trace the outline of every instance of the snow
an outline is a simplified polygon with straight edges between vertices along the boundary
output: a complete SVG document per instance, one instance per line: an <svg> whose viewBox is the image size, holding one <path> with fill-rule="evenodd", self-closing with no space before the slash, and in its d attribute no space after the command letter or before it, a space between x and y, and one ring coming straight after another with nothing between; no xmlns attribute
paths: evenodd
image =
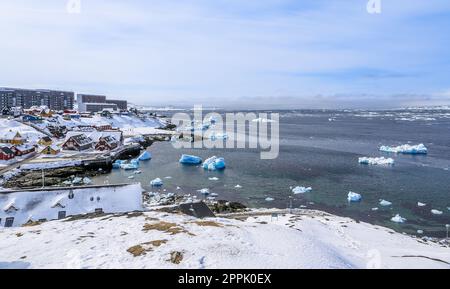
<svg viewBox="0 0 450 289"><path fill-rule="evenodd" d="M62 168L79 166L83 163L79 160L65 160L63 161L42 162L40 162L34 163L34 162L21 165L20 168L23 170L36 170Z"/></svg>
<svg viewBox="0 0 450 289"><path fill-rule="evenodd" d="M295 215L281 215L277 218L271 218L270 211L265 210L255 214L244 216L237 220L230 218L211 218L205 220L218 226L201 226L198 219L183 215L155 211L145 212L141 216L109 215L96 218L70 221L52 221L33 227L14 228L1 230L0 244L1 268L69 268L186 269L271 269L390 268L408 269L423 268L448 269L448 265L435 259L450 263L450 250L433 242L421 243L419 239L397 233L386 228L314 211L301 210ZM173 223L177 228L186 231L176 234L155 230L143 230L144 226L157 224L161 222ZM126 250L140 244L146 251L143 255L135 257ZM183 252L183 260L177 265L170 262L170 254L175 251ZM167 240L159 246L153 246L148 243L157 240ZM407 255L424 257L402 258ZM27 256L26 260L19 260L23 256Z"/></svg>
<svg viewBox="0 0 450 289"><path fill-rule="evenodd" d="M163 181L159 178L157 178L155 179L150 182L150 185L154 187L158 187L163 186Z"/></svg>
<svg viewBox="0 0 450 289"><path fill-rule="evenodd" d="M434 215L442 215L443 213L443 212L439 210L434 209L430 211L432 212L431 213Z"/></svg>
<svg viewBox="0 0 450 289"><path fill-rule="evenodd" d="M348 201L351 202L360 202L362 200L362 196L360 194L353 192L349 192L348 197Z"/></svg>
<svg viewBox="0 0 450 289"><path fill-rule="evenodd" d="M398 223L403 223L407 221L406 219L402 217L398 214L390 220L393 222Z"/></svg>
<svg viewBox="0 0 450 289"><path fill-rule="evenodd" d="M194 165L198 165L202 163L202 159L201 158L196 156L188 155L183 154L180 159L179 161L181 164Z"/></svg>
<svg viewBox="0 0 450 289"><path fill-rule="evenodd" d="M310 187L306 187L298 186L291 190L295 194L304 194L312 191L312 188Z"/></svg>
<svg viewBox="0 0 450 289"><path fill-rule="evenodd" d="M226 168L226 166L224 158L219 158L215 156L212 157L206 160L205 161L202 166L205 170L214 171L218 170L222 170Z"/></svg>
<svg viewBox="0 0 450 289"><path fill-rule="evenodd" d="M358 159L360 164L371 165L394 165L395 161L391 158L379 157L381 158L375 158L363 157Z"/></svg>
<svg viewBox="0 0 450 289"><path fill-rule="evenodd" d="M8 217L14 217L14 226L19 226L24 224L31 220L36 221L42 219L53 220L58 218L58 211L65 211L67 216L89 213L93 213L98 208L102 208L104 212L108 213L125 212L137 210L142 210L142 189L140 184L132 184L123 186L99 188L82 188L72 189L74 199L69 198L70 189L64 189L48 191L26 191L7 194L0 194L0 208L10 207L12 205L18 210L11 213L0 210L0 217L3 221Z"/></svg>
<svg viewBox="0 0 450 289"><path fill-rule="evenodd" d="M395 147L383 146L379 150L383 152L393 153L412 154L426 154L428 153L428 149L423 144L415 145L410 145L407 144Z"/></svg>
<svg viewBox="0 0 450 289"><path fill-rule="evenodd" d="M383 207L392 206L392 203L388 201L384 200L381 200L379 204L381 205L379 206L385 206Z"/></svg>
<svg viewBox="0 0 450 289"><path fill-rule="evenodd" d="M151 153L150 153L147 151L143 152L138 158L139 161L147 161L152 159L152 157Z"/></svg>

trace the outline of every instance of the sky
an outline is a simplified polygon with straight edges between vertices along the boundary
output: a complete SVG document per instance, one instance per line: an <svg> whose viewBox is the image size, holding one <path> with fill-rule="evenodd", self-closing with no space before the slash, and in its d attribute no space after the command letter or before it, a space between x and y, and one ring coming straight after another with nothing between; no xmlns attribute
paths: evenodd
<svg viewBox="0 0 450 289"><path fill-rule="evenodd" d="M381 0L381 13L370 14L367 10L368 0L109 0L0 0L0 86L73 90L78 93L106 94L110 98L125 99L132 103L151 106L191 106L195 104L228 108L389 108L422 105L450 105L450 0ZM69 1L82 3L67 8Z"/></svg>

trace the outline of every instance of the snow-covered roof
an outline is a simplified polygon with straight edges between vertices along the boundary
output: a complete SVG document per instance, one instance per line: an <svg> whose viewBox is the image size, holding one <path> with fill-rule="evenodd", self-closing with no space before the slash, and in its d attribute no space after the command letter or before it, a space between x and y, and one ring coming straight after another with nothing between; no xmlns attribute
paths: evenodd
<svg viewBox="0 0 450 289"><path fill-rule="evenodd" d="M53 220L58 218L58 211L65 211L67 216L92 213L97 209L101 209L106 213L118 213L142 210L142 188L140 184L131 184L129 185L122 185L105 187L81 188L72 189L68 188L64 188L46 191L28 191L9 193L7 194L0 192L0 218L14 217L14 226L20 226L28 222L30 219L36 221L42 219ZM70 198L71 192L73 193L73 198ZM14 212L11 212L11 208L14 208Z"/></svg>
<svg viewBox="0 0 450 289"><path fill-rule="evenodd" d="M73 133L75 134L70 135L66 135L66 142L70 139L74 140L74 141L80 145L87 145L93 142L94 141L85 134L78 132Z"/></svg>
<svg viewBox="0 0 450 289"><path fill-rule="evenodd" d="M2 152L7 155L10 155L15 153L11 150L12 149L6 146L1 146L0 148L0 152Z"/></svg>
<svg viewBox="0 0 450 289"><path fill-rule="evenodd" d="M97 131L83 132L71 131L66 134L66 140L73 136L82 134L89 138L94 142L98 142L101 138L106 138L111 137L115 139L116 141L120 141L122 135L122 131Z"/></svg>
<svg viewBox="0 0 450 289"><path fill-rule="evenodd" d="M6 131L8 132L4 132L0 138L7 140L13 140L13 139L17 137L15 136L21 136L19 135L21 134L16 131Z"/></svg>

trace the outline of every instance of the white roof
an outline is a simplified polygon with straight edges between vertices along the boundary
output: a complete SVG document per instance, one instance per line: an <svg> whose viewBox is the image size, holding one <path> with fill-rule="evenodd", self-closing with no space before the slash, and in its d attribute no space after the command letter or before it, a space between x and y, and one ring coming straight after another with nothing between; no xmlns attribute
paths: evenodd
<svg viewBox="0 0 450 289"><path fill-rule="evenodd" d="M110 136L117 140L118 141L120 141L122 135L122 131L97 131L87 132L73 131L69 131L66 135L66 142L70 137L74 136L79 135L81 134L86 136L93 140L94 142L98 142L100 138Z"/></svg>

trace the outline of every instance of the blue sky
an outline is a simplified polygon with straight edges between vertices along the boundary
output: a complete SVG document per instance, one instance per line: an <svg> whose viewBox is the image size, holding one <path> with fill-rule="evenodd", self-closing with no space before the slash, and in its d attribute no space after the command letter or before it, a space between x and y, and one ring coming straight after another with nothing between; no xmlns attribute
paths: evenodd
<svg viewBox="0 0 450 289"><path fill-rule="evenodd" d="M187 105L202 104L206 106L258 108L329 108L340 107L377 108L416 105L450 104L450 0L382 0L382 14L368 14L366 8L367 0L160 0L81 0L81 14L68 14L66 8L67 0L0 0L0 34L2 38L0 46L0 86L65 89L86 93L100 93L146 105Z"/></svg>

